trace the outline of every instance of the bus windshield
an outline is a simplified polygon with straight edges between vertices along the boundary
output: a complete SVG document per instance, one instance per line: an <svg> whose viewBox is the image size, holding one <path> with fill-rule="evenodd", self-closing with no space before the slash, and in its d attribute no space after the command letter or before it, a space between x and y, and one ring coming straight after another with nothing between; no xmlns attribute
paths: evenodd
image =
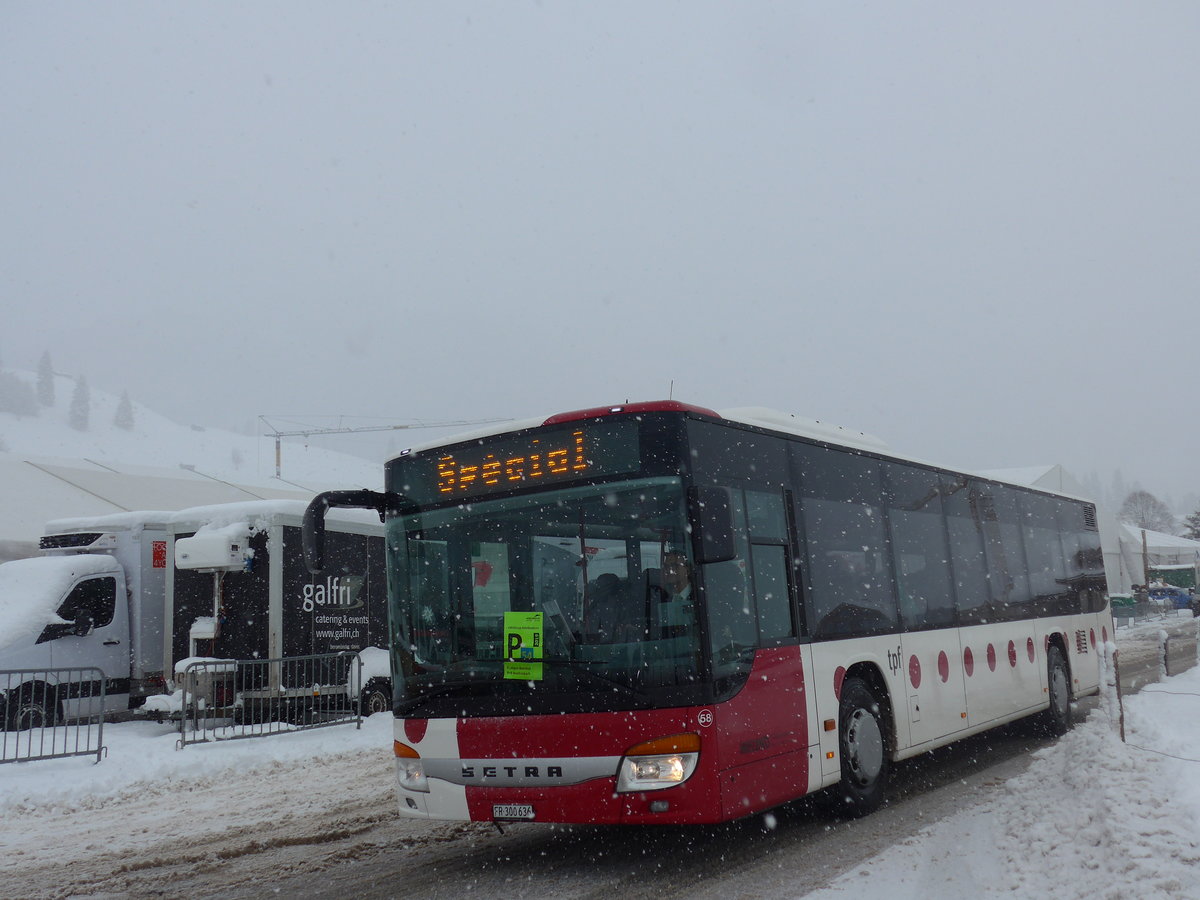
<svg viewBox="0 0 1200 900"><path fill-rule="evenodd" d="M535 696L589 695L585 708L633 708L652 705L650 695L666 688L697 683L701 669L699 630L688 548L684 492L679 478L662 477L571 488L463 504L406 515L390 521L388 542L394 669L397 674L397 712L406 715L490 715L507 708L524 713Z"/></svg>

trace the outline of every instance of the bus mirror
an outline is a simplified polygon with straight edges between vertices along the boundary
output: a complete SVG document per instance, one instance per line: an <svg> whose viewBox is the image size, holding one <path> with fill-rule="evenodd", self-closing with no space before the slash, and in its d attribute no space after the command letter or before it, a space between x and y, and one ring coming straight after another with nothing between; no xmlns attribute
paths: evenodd
<svg viewBox="0 0 1200 900"><path fill-rule="evenodd" d="M730 497L728 489L720 487L698 487L692 489L689 496L692 520L699 535L698 562L702 564L721 562L736 558L736 548L734 539Z"/></svg>
<svg viewBox="0 0 1200 900"><path fill-rule="evenodd" d="M397 495L365 490L352 491L328 491L317 494L309 504L303 516L301 540L303 555L306 567L311 574L320 574L324 568L325 516L329 508L361 508L375 510L383 522L388 511L399 509L403 499Z"/></svg>

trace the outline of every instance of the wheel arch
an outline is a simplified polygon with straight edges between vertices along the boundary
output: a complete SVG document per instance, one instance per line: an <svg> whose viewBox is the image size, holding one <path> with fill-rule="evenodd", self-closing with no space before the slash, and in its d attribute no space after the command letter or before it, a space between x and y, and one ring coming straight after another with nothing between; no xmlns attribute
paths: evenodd
<svg viewBox="0 0 1200 900"><path fill-rule="evenodd" d="M1047 657L1051 648L1058 648L1066 668L1068 692L1071 701L1076 699L1072 675L1071 660L1066 644L1065 633L1056 630L1048 634L1046 647Z"/></svg>
<svg viewBox="0 0 1200 900"><path fill-rule="evenodd" d="M874 695L879 701L885 726L885 736L888 741L888 757L894 760L898 745L896 721L893 702L882 670L873 662L863 661L854 664L847 670L845 678L856 677L865 682Z"/></svg>

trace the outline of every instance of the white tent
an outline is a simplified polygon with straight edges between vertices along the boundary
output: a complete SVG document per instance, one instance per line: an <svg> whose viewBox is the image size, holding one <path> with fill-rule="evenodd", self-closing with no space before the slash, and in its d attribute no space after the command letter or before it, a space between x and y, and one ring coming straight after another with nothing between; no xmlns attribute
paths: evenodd
<svg viewBox="0 0 1200 900"><path fill-rule="evenodd" d="M1144 529L1125 523L1121 523L1122 566L1129 575L1130 584L1145 584L1146 580L1146 567L1188 567L1196 570L1200 565L1200 542L1169 534Z"/></svg>

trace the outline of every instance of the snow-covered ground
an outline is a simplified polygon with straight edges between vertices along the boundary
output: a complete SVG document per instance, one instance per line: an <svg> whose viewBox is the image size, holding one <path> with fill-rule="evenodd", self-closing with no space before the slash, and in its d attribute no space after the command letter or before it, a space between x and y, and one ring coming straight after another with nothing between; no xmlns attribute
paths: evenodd
<svg viewBox="0 0 1200 900"><path fill-rule="evenodd" d="M1200 898L1200 668L1194 665L1182 674L1145 687L1124 701L1126 743L1101 703L1084 723L1050 746L1037 752L1032 766L981 805L971 807L905 839L863 865L855 867L829 887L804 895L804 900L842 900L865 897L904 900L954 900L965 897L1070 898L1105 900ZM1120 645L1155 640L1162 624L1152 623L1119 632Z"/></svg>
<svg viewBox="0 0 1200 900"><path fill-rule="evenodd" d="M907 837L824 888L801 896L808 900L839 900L852 897L936 900L967 897L1200 898L1200 667L1194 667L1125 699L1127 742L1122 743L1102 704L1067 736L1037 753L1030 768L984 800ZM329 832L353 830L364 814L381 821L395 817L392 795L390 715L380 714L364 721L362 729L340 726L273 737L176 748L176 734L166 725L132 721L105 727L106 758L100 763L84 758L0 765L0 896L69 896L94 872L151 865L169 853L197 865L262 838L259 829L312 811ZM1121 647L1153 644L1161 623L1119 630ZM412 840L435 828L440 842L456 840L459 831L412 821ZM59 892L26 881L54 870L68 887ZM217 833L229 844L213 848Z"/></svg>

